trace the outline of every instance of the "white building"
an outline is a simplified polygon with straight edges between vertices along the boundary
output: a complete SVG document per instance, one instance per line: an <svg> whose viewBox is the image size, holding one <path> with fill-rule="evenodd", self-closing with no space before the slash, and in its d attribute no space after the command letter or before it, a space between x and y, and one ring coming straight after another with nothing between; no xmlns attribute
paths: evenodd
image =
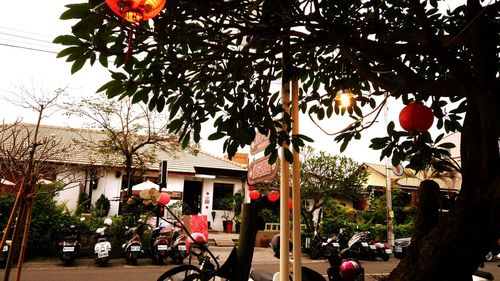
<svg viewBox="0 0 500 281"><path fill-rule="evenodd" d="M132 185L147 181L158 182L160 161L167 160L168 175L166 191L170 193L172 203L183 201L183 213L206 215L212 229L222 230L222 218L223 210L215 210L214 204L219 198L231 195L241 190L246 182L247 166L221 158L213 156L201 151L195 154L187 150L180 150L173 155L163 151L157 152L157 162L149 167L139 176L134 175L132 179ZM77 141L83 138L91 138L97 141L107 138L103 132L52 126L40 126L38 140L45 140L49 139L65 149L54 158L49 160L55 165L71 167L64 172L43 175L50 180L59 179L67 184L56 196L58 201L65 204L68 210L73 212L77 207L80 193L90 194L92 206L103 193L111 202L110 215L118 214L120 193L126 186L126 174L123 161L114 156L105 155L97 151L91 151ZM35 130L35 124L21 124L29 130Z"/></svg>

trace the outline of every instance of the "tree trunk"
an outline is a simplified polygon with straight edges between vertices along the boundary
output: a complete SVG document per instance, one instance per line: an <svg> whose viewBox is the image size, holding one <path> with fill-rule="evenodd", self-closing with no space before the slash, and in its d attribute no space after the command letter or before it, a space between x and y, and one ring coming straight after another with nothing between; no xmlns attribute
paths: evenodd
<svg viewBox="0 0 500 281"><path fill-rule="evenodd" d="M467 112L464 122L461 139L462 185L457 201L449 213L442 215L437 225L426 234L418 235L419 229L414 229L413 234L415 238L410 246L408 253L387 279L392 281L447 280L453 281L470 280L473 273L484 260L485 256L500 234L494 232L495 225L500 224L498 212L500 212L498 205L500 197L500 179L498 141L498 117L496 113L496 100L490 90L482 92L474 92L472 97L468 98Z"/></svg>
<svg viewBox="0 0 500 281"><path fill-rule="evenodd" d="M127 174L126 189L127 187L127 198L130 198L132 195L132 188L131 181L133 173L132 168L132 156L130 156L126 155L125 167Z"/></svg>

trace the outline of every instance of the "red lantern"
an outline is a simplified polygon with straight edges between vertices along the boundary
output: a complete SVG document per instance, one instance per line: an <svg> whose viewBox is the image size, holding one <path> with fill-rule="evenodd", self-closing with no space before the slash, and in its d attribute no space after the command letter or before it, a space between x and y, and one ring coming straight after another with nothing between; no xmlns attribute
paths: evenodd
<svg viewBox="0 0 500 281"><path fill-rule="evenodd" d="M278 200L280 196L278 192L273 190L268 193L268 200L272 202L274 202Z"/></svg>
<svg viewBox="0 0 500 281"><path fill-rule="evenodd" d="M107 4L111 9L114 12L119 16L129 22L136 23L141 21L145 21L154 17L158 15L163 8L167 0L105 0Z"/></svg>
<svg viewBox="0 0 500 281"><path fill-rule="evenodd" d="M293 207L293 201L290 197L288 205L289 209L292 209Z"/></svg>
<svg viewBox="0 0 500 281"><path fill-rule="evenodd" d="M170 200L170 196L166 193L160 193L160 198L158 199L158 203L164 206L166 206L168 204Z"/></svg>
<svg viewBox="0 0 500 281"><path fill-rule="evenodd" d="M399 121L402 128L410 133L423 132L427 131L431 127L433 123L434 116L432 110L428 107L418 102L412 102L401 110L399 117Z"/></svg>
<svg viewBox="0 0 500 281"><path fill-rule="evenodd" d="M249 192L249 197L253 200L255 200L259 198L260 196L260 192L257 190L253 190Z"/></svg>

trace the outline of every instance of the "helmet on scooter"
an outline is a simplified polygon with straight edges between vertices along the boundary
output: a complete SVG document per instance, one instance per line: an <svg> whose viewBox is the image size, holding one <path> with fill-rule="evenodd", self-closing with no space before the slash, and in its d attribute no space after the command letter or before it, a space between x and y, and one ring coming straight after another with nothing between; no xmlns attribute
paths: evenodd
<svg viewBox="0 0 500 281"><path fill-rule="evenodd" d="M187 252L189 252L195 255L201 255L204 251L208 242L204 235L203 234L198 232L194 232L186 240L186 248Z"/></svg>
<svg viewBox="0 0 500 281"><path fill-rule="evenodd" d="M112 221L111 218L106 218L104 221L104 225L108 226L108 227L112 225Z"/></svg>
<svg viewBox="0 0 500 281"><path fill-rule="evenodd" d="M340 266L339 269L339 273L343 280L348 281L352 281L356 279L358 277L362 270L360 264L353 260L344 260Z"/></svg>
<svg viewBox="0 0 500 281"><path fill-rule="evenodd" d="M274 253L274 255L276 258L280 258L280 234L276 234L272 239L270 243L270 245ZM289 241L289 251L292 251L293 247L293 245L291 241Z"/></svg>

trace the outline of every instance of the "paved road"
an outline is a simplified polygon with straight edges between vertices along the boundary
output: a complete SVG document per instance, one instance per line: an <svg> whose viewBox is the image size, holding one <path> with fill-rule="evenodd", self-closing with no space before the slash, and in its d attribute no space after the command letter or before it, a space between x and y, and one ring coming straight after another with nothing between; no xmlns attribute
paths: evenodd
<svg viewBox="0 0 500 281"><path fill-rule="evenodd" d="M24 264L21 281L89 281L93 280L100 281L123 281L156 280L164 272L175 265L168 264L161 266L152 265L151 259L140 259L137 266L126 265L123 259L113 259L108 266L103 268L96 267L91 259L77 259L74 265L70 267L62 266L58 260L53 258L49 259L38 259L29 261ZM253 263L253 267L271 272L276 272L279 268L279 261L272 256L272 251L268 248L255 248ZM396 259L392 259L387 262L379 261L364 261L363 264L367 276L366 281L374 281L373 275L388 274L400 261ZM325 275L328 264L323 260L311 260L304 256L303 264ZM497 267L497 263L486 263L485 270L491 272L494 276L496 280L500 280L500 267ZM230 248L225 248L215 247L210 249L223 261L227 258ZM16 269L11 272L10 280L14 280L16 273ZM0 270L1 278L3 279L4 271Z"/></svg>

